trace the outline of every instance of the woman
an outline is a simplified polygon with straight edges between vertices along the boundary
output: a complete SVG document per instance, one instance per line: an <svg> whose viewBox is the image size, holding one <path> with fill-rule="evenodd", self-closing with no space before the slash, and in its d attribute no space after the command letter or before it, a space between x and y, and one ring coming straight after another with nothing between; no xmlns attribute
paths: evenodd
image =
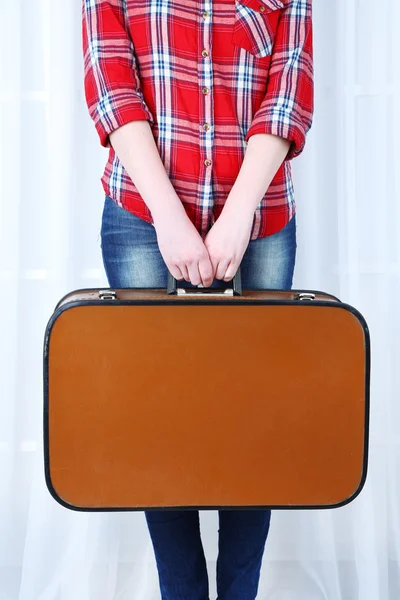
<svg viewBox="0 0 400 600"><path fill-rule="evenodd" d="M82 23L86 102L102 145L110 150L102 179L105 197L101 231L101 249L109 286L166 288L168 271L184 286L228 287L240 264L243 288L291 289L296 253L296 212L290 161L302 152L313 115L313 69L311 0L131 0L82 0ZM209 600L209 591L205 557L201 543L198 510L149 510L145 514L154 549L163 600ZM219 510L219 552L217 564L218 600L253 600L257 595L262 558L270 523L271 510Z"/></svg>

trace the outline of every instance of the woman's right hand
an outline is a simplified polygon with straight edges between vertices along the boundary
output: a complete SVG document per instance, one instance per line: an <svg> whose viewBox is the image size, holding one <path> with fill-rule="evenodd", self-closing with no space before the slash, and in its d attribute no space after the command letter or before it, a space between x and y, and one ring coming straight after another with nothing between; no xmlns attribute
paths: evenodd
<svg viewBox="0 0 400 600"><path fill-rule="evenodd" d="M158 245L164 260L171 274L178 280L184 279L194 285L201 284L205 287L209 287L213 281L214 276L212 263L202 238L189 218L181 201L175 190L162 161L159 152L153 133L147 120L134 120L119 127L109 135L110 141L118 157L151 213L157 234Z"/></svg>
<svg viewBox="0 0 400 600"><path fill-rule="evenodd" d="M184 279L194 285L201 284L205 287L209 287L213 282L214 276L212 264L202 238L184 210L170 211L168 216L164 215L159 220L154 219L154 226L156 230L159 248L168 269L173 277L178 280Z"/></svg>

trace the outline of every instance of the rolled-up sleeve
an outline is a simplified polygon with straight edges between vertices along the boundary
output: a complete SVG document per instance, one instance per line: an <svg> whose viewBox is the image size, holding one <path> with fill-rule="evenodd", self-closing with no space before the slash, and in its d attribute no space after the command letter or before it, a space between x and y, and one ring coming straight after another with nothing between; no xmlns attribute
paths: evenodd
<svg viewBox="0 0 400 600"><path fill-rule="evenodd" d="M125 0L82 0L82 42L84 61L84 90L89 113L95 125L102 146L110 147L109 134L121 126L133 120L148 120L151 124L155 123L153 117L143 98L132 40L127 29Z"/></svg>
<svg viewBox="0 0 400 600"><path fill-rule="evenodd" d="M251 125L246 134L246 142L253 135L257 133L268 133L282 137L292 142L285 160L290 160L300 154L304 149L307 133L311 127L314 107L312 8L311 0L286 0L286 5L282 12L277 29L272 53L266 94L259 108L254 115Z"/></svg>

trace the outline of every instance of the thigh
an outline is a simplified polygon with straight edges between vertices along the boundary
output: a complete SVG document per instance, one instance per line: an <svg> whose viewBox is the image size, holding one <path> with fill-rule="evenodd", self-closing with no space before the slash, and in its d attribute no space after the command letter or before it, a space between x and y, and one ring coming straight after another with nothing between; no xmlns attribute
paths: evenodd
<svg viewBox="0 0 400 600"><path fill-rule="evenodd" d="M250 241L242 260L241 267L241 273L243 289L291 289L292 285L296 254L297 245L296 238L296 215L295 213L289 222L283 229L276 233L266 237Z"/></svg>
<svg viewBox="0 0 400 600"><path fill-rule="evenodd" d="M156 232L154 226L119 206L106 194L101 223L101 246L103 262L110 287L156 288L165 287L167 280L167 268L159 249Z"/></svg>

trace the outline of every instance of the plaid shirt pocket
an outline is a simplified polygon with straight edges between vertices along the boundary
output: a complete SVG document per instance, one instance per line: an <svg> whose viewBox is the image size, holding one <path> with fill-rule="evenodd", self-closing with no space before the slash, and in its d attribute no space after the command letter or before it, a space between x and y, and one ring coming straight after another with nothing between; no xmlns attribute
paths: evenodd
<svg viewBox="0 0 400 600"><path fill-rule="evenodd" d="M272 52L275 35L282 7L284 9L284 3L280 0L235 0L235 17L232 34L232 43L245 49L255 56L260 58L270 56Z"/></svg>

